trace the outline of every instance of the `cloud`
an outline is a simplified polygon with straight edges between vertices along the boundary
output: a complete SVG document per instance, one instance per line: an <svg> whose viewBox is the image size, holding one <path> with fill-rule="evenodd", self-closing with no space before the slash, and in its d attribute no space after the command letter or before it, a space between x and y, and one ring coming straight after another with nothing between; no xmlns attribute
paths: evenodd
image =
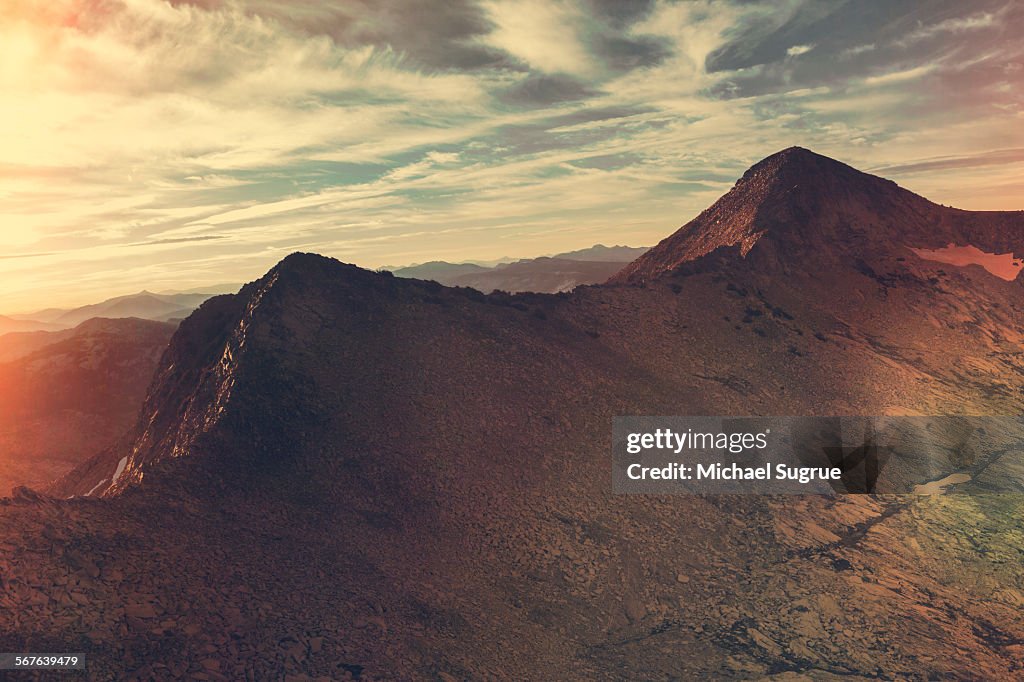
<svg viewBox="0 0 1024 682"><path fill-rule="evenodd" d="M498 99L502 102L514 105L531 107L549 105L561 102L575 101L595 96L599 92L584 81L562 74L530 74L510 87L497 93Z"/></svg>
<svg viewBox="0 0 1024 682"><path fill-rule="evenodd" d="M37 258L56 255L52 252L41 252L39 253L26 253L11 255L0 255L0 259L26 259Z"/></svg>
<svg viewBox="0 0 1024 682"><path fill-rule="evenodd" d="M654 66L661 63L671 56L673 50L669 41L652 36L625 37L618 35L597 32L588 39L588 48L601 59L606 68L614 73L628 72L636 69Z"/></svg>
<svg viewBox="0 0 1024 682"><path fill-rule="evenodd" d="M909 43L945 34L953 34L995 27L999 22L998 14L990 12L981 12L963 17L955 17L922 27L908 34L902 42Z"/></svg>
<svg viewBox="0 0 1024 682"><path fill-rule="evenodd" d="M328 37L337 45L351 50L364 47L389 48L400 53L418 68L472 70L511 65L509 55L484 45L479 39L490 33L493 27L484 9L471 0L391 0L384 2L369 0L348 0L343 3L329 3L316 0L252 0L241 5L252 16L270 19L307 37ZM211 10L222 10L233 5L226 0L174 0L174 4L182 6L188 5Z"/></svg>
<svg viewBox="0 0 1024 682"><path fill-rule="evenodd" d="M599 82L614 75L658 64L672 54L671 41L637 30L638 23L651 16L658 5L654 2L591 0L485 0L483 4L495 29L484 40L488 45L512 55L535 72L550 76L562 75Z"/></svg>
<svg viewBox="0 0 1024 682"><path fill-rule="evenodd" d="M578 28L586 19L578 5L564 0L487 0L483 5L495 29L485 38L487 44L511 54L532 68L548 74L560 73L581 76L592 76L596 73L598 66L581 41Z"/></svg>
<svg viewBox="0 0 1024 682"><path fill-rule="evenodd" d="M200 236L171 239L157 239L134 243L125 244L125 247L149 246L179 244L185 244L220 240L228 238L224 235L206 235Z"/></svg>
<svg viewBox="0 0 1024 682"><path fill-rule="evenodd" d="M587 0L586 5L597 17L606 21L611 25L617 28L626 28L647 17L654 11L658 4L655 0Z"/></svg>
<svg viewBox="0 0 1024 682"><path fill-rule="evenodd" d="M927 64L919 66L890 72L865 78L863 82L868 85L886 85L904 83L908 81L915 81L935 71L938 65L934 64Z"/></svg>
<svg viewBox="0 0 1024 682"><path fill-rule="evenodd" d="M881 166L872 170L877 173L899 175L915 173L940 171L1008 164L1019 164L1024 163L1024 148L996 150L967 156L947 157L918 161L906 164Z"/></svg>

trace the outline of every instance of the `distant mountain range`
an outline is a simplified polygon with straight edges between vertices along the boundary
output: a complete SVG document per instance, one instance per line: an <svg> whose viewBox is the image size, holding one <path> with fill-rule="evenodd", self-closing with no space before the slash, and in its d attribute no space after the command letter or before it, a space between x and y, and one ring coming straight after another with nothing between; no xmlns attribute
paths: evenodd
<svg viewBox="0 0 1024 682"><path fill-rule="evenodd" d="M609 262L629 263L642 255L651 247L608 246L598 244L591 247L553 255L551 258L558 259L586 261Z"/></svg>
<svg viewBox="0 0 1024 682"><path fill-rule="evenodd" d="M0 317L0 335L8 332L69 329L90 319L99 317L110 318L135 318L160 321L167 321L186 317L205 300L211 297L212 293L177 293L159 294L143 291L136 294L115 297L99 303L71 309L50 308L29 314Z"/></svg>
<svg viewBox="0 0 1024 682"><path fill-rule="evenodd" d="M487 266L476 263L450 263L443 261L435 261L418 265L390 269L396 276L434 281L449 286L471 287L488 294L493 291L551 293L570 291L578 286L603 282L624 266L647 251L647 247L607 246L599 244L589 248L548 256L503 263Z"/></svg>
<svg viewBox="0 0 1024 682"><path fill-rule="evenodd" d="M0 494L5 494L15 485L42 486L104 448L113 445L134 419L159 359L177 325L170 323L136 319L101 319L97 317L68 330L12 333L0 337Z"/></svg>
<svg viewBox="0 0 1024 682"><path fill-rule="evenodd" d="M0 336L7 333L62 329L60 325L29 319L20 319L16 317L0 316Z"/></svg>
<svg viewBox="0 0 1024 682"><path fill-rule="evenodd" d="M53 331L31 331L11 332L4 334L0 334L0 363L8 362L28 355L45 347L76 336L76 328Z"/></svg>

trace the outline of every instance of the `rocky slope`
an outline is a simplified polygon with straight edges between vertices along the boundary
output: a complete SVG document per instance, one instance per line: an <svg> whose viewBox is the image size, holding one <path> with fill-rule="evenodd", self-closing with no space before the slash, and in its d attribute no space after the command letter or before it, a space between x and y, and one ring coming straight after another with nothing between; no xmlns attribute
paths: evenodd
<svg viewBox="0 0 1024 682"><path fill-rule="evenodd" d="M54 486L57 497L93 491L93 498L58 500L23 491L0 508L0 543L4 543L3 646L86 650L93 676L132 679L855 679L1012 678L1024 659L1024 581L1019 497L884 498L620 496L610 493L610 418L620 414L1018 414L1024 406L1024 310L1020 286L975 267L956 268L878 245L893 236L819 244L832 268L779 268L799 242L733 239L741 230L685 242L689 255L637 262L644 284L585 287L563 295L491 295L373 273L314 255L294 254L235 296L213 298L182 324L165 355L131 436ZM806 197L786 191L734 210L745 215L796 216ZM884 225L889 199L862 208L871 225ZM849 171L837 170L821 184L842 188ZM799 229L811 236L817 218L808 213ZM787 173L828 175L829 166ZM824 232L839 224L825 215Z"/></svg>
<svg viewBox="0 0 1024 682"><path fill-rule="evenodd" d="M836 262L878 256L906 256L909 248L934 249L949 245L972 246L988 253L1011 253L1018 258L1024 255L1024 212L973 212L937 205L888 181L796 146L768 157L748 170L728 194L618 273L611 281L617 283L642 283L724 247L735 247L744 257L758 244L752 255L764 268L773 265L782 275L796 269L832 267Z"/></svg>

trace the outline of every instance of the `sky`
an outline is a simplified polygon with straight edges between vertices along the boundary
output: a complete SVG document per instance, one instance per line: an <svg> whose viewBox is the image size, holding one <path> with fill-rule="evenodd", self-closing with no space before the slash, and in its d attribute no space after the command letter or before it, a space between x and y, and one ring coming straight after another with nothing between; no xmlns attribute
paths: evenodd
<svg viewBox="0 0 1024 682"><path fill-rule="evenodd" d="M1024 5L1007 0L857 1L483 0L0 0L0 313L82 304L140 290L190 290L255 279L291 251L312 251L371 268L441 259L452 261L528 257L603 244L653 245L714 201L755 161L783 148L798 144L888 178L939 203L977 210L1024 209Z"/></svg>

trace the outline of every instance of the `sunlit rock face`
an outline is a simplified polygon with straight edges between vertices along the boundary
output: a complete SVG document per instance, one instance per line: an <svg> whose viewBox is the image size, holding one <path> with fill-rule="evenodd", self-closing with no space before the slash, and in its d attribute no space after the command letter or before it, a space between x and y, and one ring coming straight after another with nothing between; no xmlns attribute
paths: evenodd
<svg viewBox="0 0 1024 682"><path fill-rule="evenodd" d="M979 265L992 274L1008 281L1013 281L1017 276L1022 266L1022 262L1011 253L988 253L972 245L961 246L950 243L947 247L939 249L911 249L918 256L924 259L948 264L961 267L971 265Z"/></svg>

